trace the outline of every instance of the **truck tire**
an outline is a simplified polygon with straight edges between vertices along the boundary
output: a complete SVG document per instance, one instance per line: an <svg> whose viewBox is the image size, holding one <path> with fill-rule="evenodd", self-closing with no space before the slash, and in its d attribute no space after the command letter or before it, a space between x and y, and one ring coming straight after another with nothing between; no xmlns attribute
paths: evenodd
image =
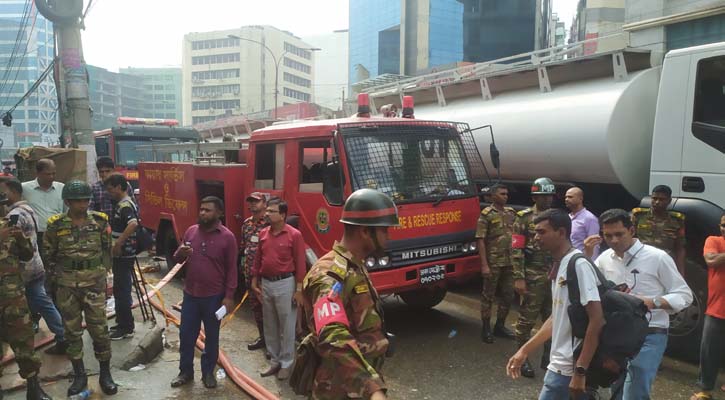
<svg viewBox="0 0 725 400"><path fill-rule="evenodd" d="M406 304L411 308L418 310L424 310L432 308L439 304L446 296L447 290L445 287L433 287L431 288L423 288L399 293L399 295Z"/></svg>
<svg viewBox="0 0 725 400"><path fill-rule="evenodd" d="M178 247L178 243L176 239L175 234L173 230L169 228L164 230L162 235L163 253L162 255L166 261L167 271L169 271L174 267L176 263L173 259L173 255ZM183 271L180 271L179 276L183 274Z"/></svg>
<svg viewBox="0 0 725 400"><path fill-rule="evenodd" d="M676 314L670 316L670 331L668 342L667 355L689 362L698 362L700 353L700 345L707 302L707 271L703 266L688 258L686 268L686 280L693 293L693 302L689 307Z"/></svg>

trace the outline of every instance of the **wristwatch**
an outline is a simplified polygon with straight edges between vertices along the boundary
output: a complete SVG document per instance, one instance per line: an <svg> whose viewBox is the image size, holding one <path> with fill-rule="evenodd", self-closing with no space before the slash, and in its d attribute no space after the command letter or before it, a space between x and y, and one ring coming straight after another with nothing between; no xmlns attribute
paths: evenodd
<svg viewBox="0 0 725 400"><path fill-rule="evenodd" d="M654 297L652 301L656 309L660 309L662 306L662 304L661 297Z"/></svg>
<svg viewBox="0 0 725 400"><path fill-rule="evenodd" d="M575 371L576 375L582 376L586 376L587 372L587 368L580 366L576 366Z"/></svg>

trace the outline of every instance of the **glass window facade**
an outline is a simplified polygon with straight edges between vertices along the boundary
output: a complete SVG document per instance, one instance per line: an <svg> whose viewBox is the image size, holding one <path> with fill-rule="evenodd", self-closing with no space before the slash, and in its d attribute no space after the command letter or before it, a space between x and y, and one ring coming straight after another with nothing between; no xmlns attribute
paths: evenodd
<svg viewBox="0 0 725 400"><path fill-rule="evenodd" d="M399 26L401 22L401 2L385 0L349 0L349 11L349 82L354 83L380 74L378 70L379 62L379 32Z"/></svg>
<svg viewBox="0 0 725 400"><path fill-rule="evenodd" d="M39 14L35 7L27 7L30 12L25 24L21 25L21 18L27 2L23 0L5 0L0 3L0 75L6 78L0 85L0 107L7 109L14 105L36 81L52 61L54 45L52 24ZM12 115L13 119L12 128L0 128L0 137L5 143L4 154L18 144L30 145L35 144L49 145L58 143L58 125L57 98L52 74L40 84L38 89L16 108ZM11 63L11 56L20 29L20 43Z"/></svg>
<svg viewBox="0 0 725 400"><path fill-rule="evenodd" d="M406 70L421 70L439 65L463 61L463 18L464 4L459 0L430 0L426 2L408 3L407 21L403 21L401 6L407 2L378 0L350 0L349 57L349 82L354 83L383 74L406 74L401 69L401 64L405 65ZM427 62L419 61L413 57L420 55L422 50L427 56ZM402 47L408 48L408 56L403 55ZM403 47L400 39L406 37L407 42ZM428 37L426 42L420 43L420 37ZM418 10L418 7L428 7L428 10ZM416 29L425 29L427 32L417 32ZM404 62L400 57L408 57ZM400 32L406 28L409 32ZM415 0L405 0L411 2Z"/></svg>
<svg viewBox="0 0 725 400"><path fill-rule="evenodd" d="M721 14L705 18L673 24L666 27L666 31L667 49L670 50L718 42L725 41L725 14Z"/></svg>

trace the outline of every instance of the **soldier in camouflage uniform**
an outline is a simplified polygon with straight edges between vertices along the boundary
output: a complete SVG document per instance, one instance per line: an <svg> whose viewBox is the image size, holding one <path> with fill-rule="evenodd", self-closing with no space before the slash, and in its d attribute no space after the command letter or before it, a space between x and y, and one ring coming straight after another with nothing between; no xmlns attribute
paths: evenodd
<svg viewBox="0 0 725 400"><path fill-rule="evenodd" d="M512 251L511 244L513 223L515 218L515 211L509 207L505 207L508 197L508 190L505 185L497 184L492 186L491 193L492 205L483 209L479 218L476 235L481 261L481 270L483 278L483 288L481 300L481 313L482 323L481 340L486 343L494 343L494 336L514 339L514 334L504 324L514 297L512 260L511 255ZM490 326L490 320L494 301L497 290L500 296L497 312L497 320L492 332Z"/></svg>
<svg viewBox="0 0 725 400"><path fill-rule="evenodd" d="M633 208L632 213L632 218L637 238L643 243L656 247L664 251L673 258L681 275L685 276L686 255L685 244L685 215L675 211L668 211L667 209L671 202L671 188L665 185L658 185L653 189L651 197L651 208Z"/></svg>
<svg viewBox="0 0 725 400"><path fill-rule="evenodd" d="M315 399L345 399L349 398L384 399L387 388L380 373L389 344L385 328L382 304L376 291L371 282L363 261L367 256L378 257L384 253L388 227L398 225L397 207L389 197L373 189L359 189L346 200L341 220L346 229L341 241L334 244L333 250L319 259L308 273L303 283L305 313L311 333L305 340L313 339L321 359L320 365L316 371L311 397Z"/></svg>
<svg viewBox="0 0 725 400"><path fill-rule="evenodd" d="M2 218L0 222L0 341L8 343L15 354L19 369L20 377L27 379L27 399L39 400L51 399L42 389L39 384L38 375L41 363L39 358L34 349L34 333L25 294L25 289L21 274L20 261L28 261L32 259L33 253L32 245L29 239L24 237L21 230L16 227L11 227L8 219ZM0 400L4 396L0 388ZM0 377L2 374L2 365L0 365Z"/></svg>
<svg viewBox="0 0 725 400"><path fill-rule="evenodd" d="M531 192L534 206L518 212L513 228L512 243L512 252L514 283L515 291L521 296L521 304L519 312L519 318L515 328L515 334L519 348L529 340L531 331L540 316L543 322L551 315L551 284L548 278L548 272L552 262L550 254L546 251L541 249L534 239L535 233L535 225L533 221L537 215L551 207L555 191L555 186L549 178L539 178L532 183ZM533 378L535 373L527 358L521 367L521 374L526 377ZM548 351L544 351L544 355L548 355Z"/></svg>
<svg viewBox="0 0 725 400"><path fill-rule="evenodd" d="M244 220L241 228L242 232L243 268L243 275L247 289L251 289L251 268L253 264L259 242L259 234L263 228L267 227L269 224L265 218L266 202L266 197L263 193L255 192L249 195L246 199L251 216ZM255 322L260 336L253 342L246 347L251 351L265 348L263 324L262 306L258 298L252 292L248 297L248 302L251 306Z"/></svg>
<svg viewBox="0 0 725 400"><path fill-rule="evenodd" d="M95 355L100 363L99 384L105 394L111 395L117 393L117 387L110 374L111 346L105 308L105 299L107 266L110 266L111 230L106 214L87 210L91 196L91 188L87 183L79 181L71 181L63 187L62 196L68 209L67 213L54 215L48 221L48 226L44 239L44 264L53 271L57 287L58 307L63 317L68 345L67 353L73 365L74 379L68 390L68 396L76 395L87 388L87 377L83 361L82 324L84 316L88 331L93 341Z"/></svg>

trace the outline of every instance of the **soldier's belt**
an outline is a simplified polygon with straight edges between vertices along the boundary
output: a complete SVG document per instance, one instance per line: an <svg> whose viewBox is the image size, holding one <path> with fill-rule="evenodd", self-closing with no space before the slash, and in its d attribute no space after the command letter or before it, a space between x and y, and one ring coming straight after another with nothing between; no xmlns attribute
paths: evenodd
<svg viewBox="0 0 725 400"><path fill-rule="evenodd" d="M99 257L98 259L84 260L67 260L62 263L62 266L67 269L78 270L88 269L100 266L102 265L102 261Z"/></svg>

